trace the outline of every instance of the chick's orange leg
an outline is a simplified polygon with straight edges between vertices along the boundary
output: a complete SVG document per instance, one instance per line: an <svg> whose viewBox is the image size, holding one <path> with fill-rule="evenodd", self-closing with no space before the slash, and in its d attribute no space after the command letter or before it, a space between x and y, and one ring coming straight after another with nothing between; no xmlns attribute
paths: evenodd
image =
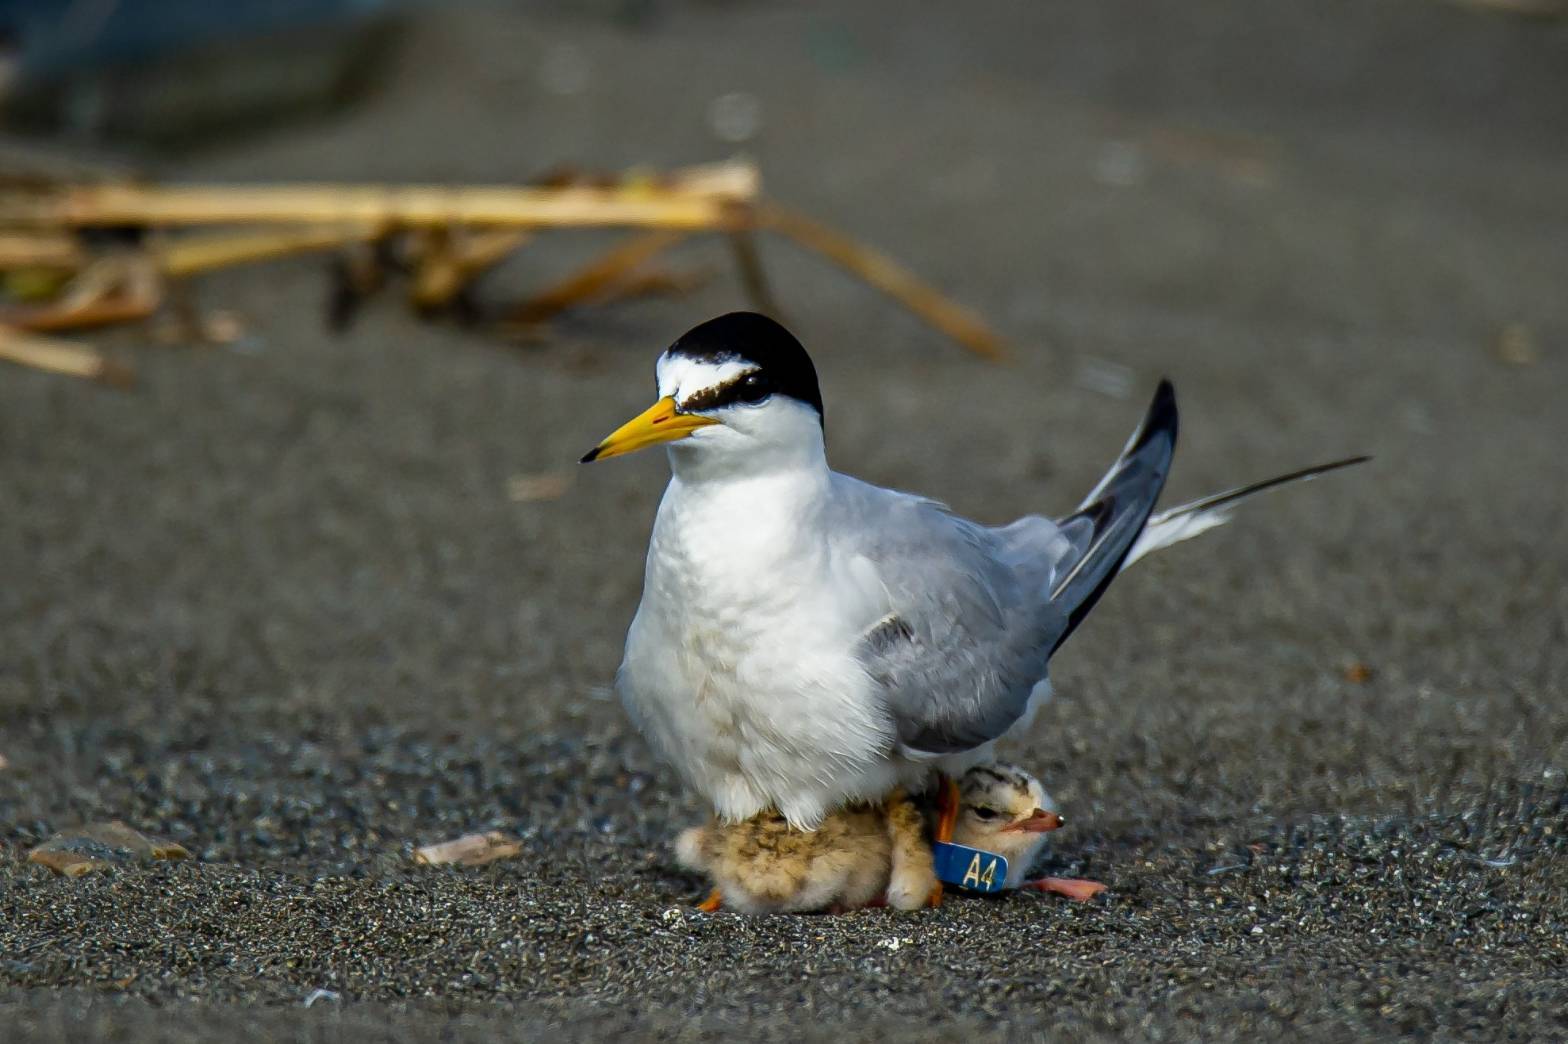
<svg viewBox="0 0 1568 1044"><path fill-rule="evenodd" d="M951 842L958 818L960 802L960 794L957 782L945 774L940 774L938 784L937 804L938 814L934 838L938 842ZM940 906L943 898L943 885L939 880L935 885L930 896L929 905L934 908Z"/></svg>
<svg viewBox="0 0 1568 1044"><path fill-rule="evenodd" d="M1106 884L1086 879L1048 877L1024 883L1020 888L1056 894L1085 903L1107 889Z"/></svg>
<svg viewBox="0 0 1568 1044"><path fill-rule="evenodd" d="M698 904L696 908L700 911L707 913L717 912L722 906L722 897L719 888L714 888L706 898Z"/></svg>

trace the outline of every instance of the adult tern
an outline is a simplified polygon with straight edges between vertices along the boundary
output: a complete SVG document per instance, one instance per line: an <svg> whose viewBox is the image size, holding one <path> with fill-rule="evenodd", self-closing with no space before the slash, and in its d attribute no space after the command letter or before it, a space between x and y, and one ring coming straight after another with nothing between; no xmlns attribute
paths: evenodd
<svg viewBox="0 0 1568 1044"><path fill-rule="evenodd" d="M829 469L825 450L823 406L815 369L805 349L782 325L760 314L736 312L710 320L682 335L657 359L657 403L603 440L582 461L602 460L654 445L667 445L672 474L654 521L640 605L631 624L616 685L627 710L659 754L727 821L738 822L771 807L805 830L848 801L875 801L900 786L919 789L938 771L952 778L993 757L993 743L1025 724L1049 693L1048 662L1122 569L1142 555L1220 524L1239 498L1356 462L1360 457L1299 471L1155 514L1177 441L1177 407L1172 384L1162 380L1143 421L1119 458L1074 514L1055 520L1033 514L997 528L962 519L932 500L872 485Z"/></svg>

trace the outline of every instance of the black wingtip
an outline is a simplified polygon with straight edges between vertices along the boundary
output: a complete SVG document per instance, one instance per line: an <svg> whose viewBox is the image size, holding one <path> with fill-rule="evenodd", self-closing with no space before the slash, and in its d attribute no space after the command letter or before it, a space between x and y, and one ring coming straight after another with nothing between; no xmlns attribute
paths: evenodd
<svg viewBox="0 0 1568 1044"><path fill-rule="evenodd" d="M1178 412L1174 386L1169 379L1162 378L1141 424L1127 449L1097 488L1097 499L1081 508L1072 518L1090 518L1093 526L1091 541L1082 558L1052 592L1052 600L1068 597L1068 621L1052 652L1072 634L1108 588L1149 518L1165 484L1174 453L1178 429ZM1092 589L1069 595L1069 588L1080 582L1086 569L1098 574ZM1116 488L1134 478L1140 488L1130 500L1129 490ZM1116 524L1122 524L1123 531L1113 542L1107 532Z"/></svg>
<svg viewBox="0 0 1568 1044"><path fill-rule="evenodd" d="M1137 436L1129 452L1142 448L1156 437L1167 435L1174 445L1179 427L1179 414L1173 382L1167 378L1161 378Z"/></svg>

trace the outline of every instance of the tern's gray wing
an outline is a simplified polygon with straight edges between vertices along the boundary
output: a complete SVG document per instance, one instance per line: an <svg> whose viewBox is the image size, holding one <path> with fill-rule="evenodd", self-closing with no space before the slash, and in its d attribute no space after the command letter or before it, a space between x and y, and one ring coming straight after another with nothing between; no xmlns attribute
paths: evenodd
<svg viewBox="0 0 1568 1044"><path fill-rule="evenodd" d="M1174 448L1176 415L1173 391L1163 382L1146 418L1119 460L1076 514L1059 522L1033 516L994 530L953 517L936 504L854 483L844 487L842 533L857 532L888 611L863 635L858 652L895 722L900 744L913 753L944 754L972 749L999 737L1026 712L1032 688L1046 677L1046 661L1102 593L1144 525L1163 486Z"/></svg>
<svg viewBox="0 0 1568 1044"><path fill-rule="evenodd" d="M949 515L940 505L875 489L867 516L857 527L864 535L861 553L872 569L879 618L862 636L857 652L895 724L900 745L907 750L937 754L972 749L1001 734L1024 712L1032 687L1045 676L1052 637L1067 621L1049 605L1044 584L1033 584L1007 564L1001 533Z"/></svg>

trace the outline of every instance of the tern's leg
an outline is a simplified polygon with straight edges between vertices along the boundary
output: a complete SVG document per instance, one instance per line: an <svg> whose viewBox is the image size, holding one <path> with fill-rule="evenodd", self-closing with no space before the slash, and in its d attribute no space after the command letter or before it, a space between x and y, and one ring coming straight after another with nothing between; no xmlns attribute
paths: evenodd
<svg viewBox="0 0 1568 1044"><path fill-rule="evenodd" d="M951 842L956 825L960 804L960 792L957 782L945 774L940 774L938 781L937 808L938 815L933 838L939 842ZM930 893L929 904L932 908L940 906L943 898L943 885L938 880Z"/></svg>
<svg viewBox="0 0 1568 1044"><path fill-rule="evenodd" d="M1091 880L1083 879L1046 877L1038 880L1026 882L1019 887L1022 889L1033 890L1061 895L1076 901L1085 902L1107 889L1105 884Z"/></svg>
<svg viewBox="0 0 1568 1044"><path fill-rule="evenodd" d="M719 888L714 888L710 893L707 898L698 904L696 908L701 911L707 913L717 912L722 907L722 897Z"/></svg>

